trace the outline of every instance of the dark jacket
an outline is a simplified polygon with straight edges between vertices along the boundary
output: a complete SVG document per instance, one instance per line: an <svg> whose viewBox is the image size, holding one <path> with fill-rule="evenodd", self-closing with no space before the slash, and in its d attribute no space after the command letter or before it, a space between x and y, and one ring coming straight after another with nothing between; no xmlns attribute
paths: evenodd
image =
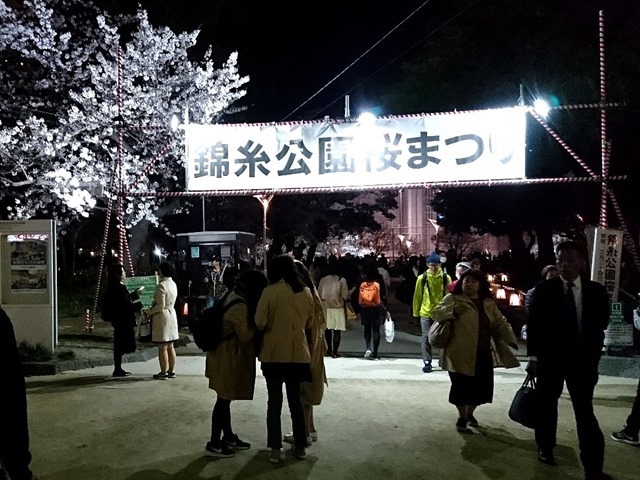
<svg viewBox="0 0 640 480"><path fill-rule="evenodd" d="M135 292L130 293L124 284L118 283L117 285L109 286L104 296L102 311L103 319L112 323L116 327L126 326L127 327L136 325L136 315L142 308L142 304L137 302L138 296Z"/></svg>
<svg viewBox="0 0 640 480"><path fill-rule="evenodd" d="M103 319L111 322L114 327L114 350L120 354L135 352L136 348L135 336L136 314L142 310L142 304L138 301L138 295L136 292L130 293L124 284L119 283L115 285L110 285L105 293L102 313Z"/></svg>
<svg viewBox="0 0 640 480"><path fill-rule="evenodd" d="M531 300L528 325L527 352L529 356L536 356L539 363L549 364L557 362L575 362L581 366L597 370L604 341L604 330L608 327L609 315L609 299L604 286L581 276L582 294L582 316L580 333L576 335L566 320L564 312L565 294L562 278L558 277L537 283L535 292Z"/></svg>
<svg viewBox="0 0 640 480"><path fill-rule="evenodd" d="M4 373L2 392L0 396L0 460L7 470L12 480L30 480L32 476L29 466L31 455L29 448L29 438L27 416L27 407L25 381L19 356L13 327L10 320L5 311L0 308L0 363L3 367Z"/></svg>

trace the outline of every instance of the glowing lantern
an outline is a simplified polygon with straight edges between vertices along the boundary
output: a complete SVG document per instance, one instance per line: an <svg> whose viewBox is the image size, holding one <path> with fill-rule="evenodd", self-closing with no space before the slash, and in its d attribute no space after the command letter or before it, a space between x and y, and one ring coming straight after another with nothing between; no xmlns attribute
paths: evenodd
<svg viewBox="0 0 640 480"><path fill-rule="evenodd" d="M520 296L518 293L514 292L512 293L511 294L509 300L509 305L512 306L521 306L521 301Z"/></svg>
<svg viewBox="0 0 640 480"><path fill-rule="evenodd" d="M494 281L494 275L490 274L487 277L487 281L488 279L489 283L493 283Z"/></svg>
<svg viewBox="0 0 640 480"><path fill-rule="evenodd" d="M498 288L496 291L496 299L502 299L502 300L506 299L506 292L504 288Z"/></svg>

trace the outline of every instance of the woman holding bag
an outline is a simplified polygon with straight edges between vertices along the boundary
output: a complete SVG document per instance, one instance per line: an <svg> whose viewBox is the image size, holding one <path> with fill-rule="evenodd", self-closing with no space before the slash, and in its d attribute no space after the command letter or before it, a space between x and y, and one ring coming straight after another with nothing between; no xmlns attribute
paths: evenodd
<svg viewBox="0 0 640 480"><path fill-rule="evenodd" d="M446 295L433 312L433 320L437 322L451 321L451 331L447 345L441 349L440 360L442 369L448 371L451 381L449 402L456 406L459 416L455 426L459 432L469 432L467 425L475 427L479 425L474 415L477 406L492 402L494 385L493 370L494 366L516 367L520 365L508 346L517 349L517 342L510 325L500 311L492 297L488 281L482 271L470 270L462 274L452 293Z"/></svg>
<svg viewBox="0 0 640 480"><path fill-rule="evenodd" d="M173 263L164 262L159 265L160 281L155 288L153 306L149 309L142 312L152 318L152 342L158 345L160 372L152 377L158 380L165 380L176 377L174 371L176 359L176 355L173 342L179 338L177 314L174 307L177 297L177 286L173 280L174 270Z"/></svg>
<svg viewBox="0 0 640 480"><path fill-rule="evenodd" d="M255 349L255 313L260 296L268 281L262 272L253 269L243 271L238 278L232 291L225 300L222 328L222 341L213 351L207 352L205 376L209 379L209 388L216 391L217 397L212 413L212 426L210 439L205 448L209 456L228 457L235 455L235 451L249 449L251 445L238 437L232 429L230 404L235 400L253 400L256 372Z"/></svg>

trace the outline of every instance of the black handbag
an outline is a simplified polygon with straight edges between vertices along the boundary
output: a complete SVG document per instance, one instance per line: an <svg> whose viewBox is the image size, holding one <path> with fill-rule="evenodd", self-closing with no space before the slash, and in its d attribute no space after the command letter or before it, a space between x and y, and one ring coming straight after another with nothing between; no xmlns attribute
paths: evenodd
<svg viewBox="0 0 640 480"><path fill-rule="evenodd" d="M515 394L508 413L510 419L528 428L536 428L538 412L538 393L536 390L535 378L528 374L519 390Z"/></svg>

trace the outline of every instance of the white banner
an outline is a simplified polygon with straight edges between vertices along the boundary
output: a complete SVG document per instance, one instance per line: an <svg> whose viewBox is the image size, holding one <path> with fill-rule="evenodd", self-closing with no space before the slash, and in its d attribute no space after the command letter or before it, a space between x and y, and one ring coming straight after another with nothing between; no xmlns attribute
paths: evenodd
<svg viewBox="0 0 640 480"><path fill-rule="evenodd" d="M285 124L235 125L185 125L186 143L186 184L189 191L233 191L244 190L261 192L331 190L332 188L369 189L376 186L402 186L421 183L502 179L521 179L525 177L525 108L512 108L470 112L374 119L370 122L343 122L325 121Z"/></svg>
<svg viewBox="0 0 640 480"><path fill-rule="evenodd" d="M620 272L623 240L623 232L618 230L603 229L599 227L595 229L592 262L591 279L604 285L609 295L611 301L615 302L618 298Z"/></svg>

